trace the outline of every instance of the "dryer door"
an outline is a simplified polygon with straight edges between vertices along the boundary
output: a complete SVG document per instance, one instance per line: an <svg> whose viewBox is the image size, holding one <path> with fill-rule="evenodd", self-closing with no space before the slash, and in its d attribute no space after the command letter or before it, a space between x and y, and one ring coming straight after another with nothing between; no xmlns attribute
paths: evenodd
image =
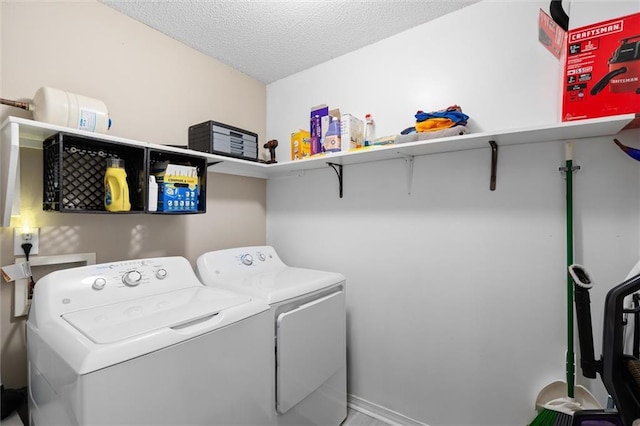
<svg viewBox="0 0 640 426"><path fill-rule="evenodd" d="M303 305L293 310L281 314L277 317L276 398L276 407L279 414L284 414L314 391L346 364L346 316L344 291L339 291Z"/></svg>

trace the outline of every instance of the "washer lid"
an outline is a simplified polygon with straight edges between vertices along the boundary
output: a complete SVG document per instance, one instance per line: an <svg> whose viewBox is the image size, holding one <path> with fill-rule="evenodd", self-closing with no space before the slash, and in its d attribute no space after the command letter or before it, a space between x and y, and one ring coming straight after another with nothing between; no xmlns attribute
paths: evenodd
<svg viewBox="0 0 640 426"><path fill-rule="evenodd" d="M243 279L235 280L228 282L222 281L216 284L222 285L235 291L241 292L266 301L270 304L276 303L323 289L342 282L346 279L338 273L299 268L291 267L283 267L265 272L247 276Z"/></svg>
<svg viewBox="0 0 640 426"><path fill-rule="evenodd" d="M64 314L62 318L96 344L110 344L133 337L148 334L159 329L170 328L177 329L201 320L206 320L229 308L250 302L249 297L215 289L198 286L156 295Z"/></svg>

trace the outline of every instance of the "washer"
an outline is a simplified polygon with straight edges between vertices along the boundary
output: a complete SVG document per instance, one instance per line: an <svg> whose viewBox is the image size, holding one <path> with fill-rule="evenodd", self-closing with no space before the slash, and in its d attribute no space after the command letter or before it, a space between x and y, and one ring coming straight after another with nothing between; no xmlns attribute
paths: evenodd
<svg viewBox="0 0 640 426"><path fill-rule="evenodd" d="M346 333L345 278L341 274L286 266L270 246L257 246L209 252L198 257L196 271L202 282L207 285L226 288L264 300L270 305L273 325L269 335L273 342L269 355L271 366L272 387L271 396L273 425L339 425L347 416L346 391Z"/></svg>
<svg viewBox="0 0 640 426"><path fill-rule="evenodd" d="M118 262L56 271L39 280L35 287L33 302L27 325L30 418L32 426L51 425L264 425L271 415L269 361L265 354L271 345L268 335L272 328L269 306L263 301L219 288L206 287L197 279L189 262L180 256Z"/></svg>

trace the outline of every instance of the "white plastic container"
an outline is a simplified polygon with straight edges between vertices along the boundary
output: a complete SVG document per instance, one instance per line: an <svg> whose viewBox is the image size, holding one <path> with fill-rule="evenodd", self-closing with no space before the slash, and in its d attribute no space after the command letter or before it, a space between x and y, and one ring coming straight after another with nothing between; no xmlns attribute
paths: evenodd
<svg viewBox="0 0 640 426"><path fill-rule="evenodd" d="M375 133L375 124L373 118L371 114L366 114L365 119L364 142L364 146L373 146L376 138Z"/></svg>
<svg viewBox="0 0 640 426"><path fill-rule="evenodd" d="M34 96L32 104L29 105L29 110L33 111L33 116L34 120L81 130L100 133L106 133L110 126L110 122L106 106L102 101L48 87L40 87Z"/></svg>
<svg viewBox="0 0 640 426"><path fill-rule="evenodd" d="M151 175L149 176L148 191L148 211L153 212L157 211L158 197L158 185L155 176Z"/></svg>

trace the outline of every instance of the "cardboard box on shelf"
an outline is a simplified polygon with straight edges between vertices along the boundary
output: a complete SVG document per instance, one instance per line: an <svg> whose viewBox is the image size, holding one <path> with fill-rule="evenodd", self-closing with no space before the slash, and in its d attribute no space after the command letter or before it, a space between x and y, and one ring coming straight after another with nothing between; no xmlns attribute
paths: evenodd
<svg viewBox="0 0 640 426"><path fill-rule="evenodd" d="M564 64L563 85L562 121L568 121L631 113L640 113L640 13L626 16L571 30L568 33ZM636 119L628 127L639 127L640 120Z"/></svg>
<svg viewBox="0 0 640 426"><path fill-rule="evenodd" d="M342 151L346 151L363 147L363 141L364 121L351 114L343 114L341 118L341 139L342 143L341 145Z"/></svg>
<svg viewBox="0 0 640 426"><path fill-rule="evenodd" d="M329 109L327 105L321 105L311 108L310 119L310 133L311 155L314 155L323 152L323 148L324 138L328 130L330 118L329 115Z"/></svg>
<svg viewBox="0 0 640 426"><path fill-rule="evenodd" d="M311 156L325 152L340 151L340 110L338 109L329 110L328 106L323 104L319 106L311 108L310 121L310 136ZM336 121L332 128L331 121ZM327 144L328 135L330 139Z"/></svg>
<svg viewBox="0 0 640 426"><path fill-rule="evenodd" d="M539 13L539 25L538 38L539 42L557 58L562 60L565 43L566 32L544 11L540 8Z"/></svg>
<svg viewBox="0 0 640 426"><path fill-rule="evenodd" d="M311 154L311 147L310 132L302 129L291 134L291 160L299 160L303 158L309 157Z"/></svg>
<svg viewBox="0 0 640 426"><path fill-rule="evenodd" d="M174 212L197 211L199 191L197 169L196 167L168 164L160 166L152 172L155 177L158 184L158 196L157 211L170 212Z"/></svg>

